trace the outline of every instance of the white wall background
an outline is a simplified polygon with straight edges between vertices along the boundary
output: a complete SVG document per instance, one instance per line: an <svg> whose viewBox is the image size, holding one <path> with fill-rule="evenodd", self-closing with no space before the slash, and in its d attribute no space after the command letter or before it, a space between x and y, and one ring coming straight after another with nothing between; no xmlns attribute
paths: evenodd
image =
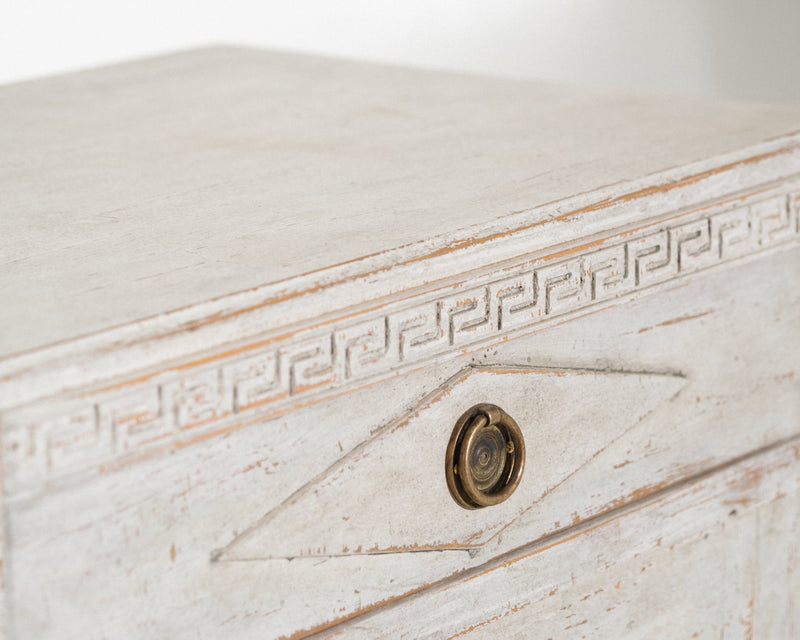
<svg viewBox="0 0 800 640"><path fill-rule="evenodd" d="M0 0L0 84L141 56L212 43L245 44L421 66L616 87L732 97L767 102L800 103L800 0L185 0L114 2L110 0Z"/></svg>

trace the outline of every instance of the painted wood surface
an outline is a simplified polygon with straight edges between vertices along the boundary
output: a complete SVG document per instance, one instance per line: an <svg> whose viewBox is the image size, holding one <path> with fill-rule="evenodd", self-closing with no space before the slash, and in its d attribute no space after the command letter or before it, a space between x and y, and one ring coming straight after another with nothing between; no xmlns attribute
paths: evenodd
<svg viewBox="0 0 800 640"><path fill-rule="evenodd" d="M594 234L800 173L797 137L800 115L791 109L680 98L650 97L408 70L259 51L212 49L0 88L0 147L4 155L0 182L0 299L17 303L0 305L0 357L3 382L38 371L27 392L3 384L0 407L146 367L261 333L318 321L320 315L463 274L465 264L491 264ZM136 346L115 359L106 354L130 343ZM81 343L51 345L85 335ZM26 353L51 346L45 355Z"/></svg>
<svg viewBox="0 0 800 640"><path fill-rule="evenodd" d="M793 349L800 320L800 293L790 285L800 268L800 251L789 248L683 282L658 293L451 360L439 360L417 371L189 446L90 476L79 475L36 493L11 496L8 509L15 554L11 567L13 623L20 637L84 637L93 633L111 637L131 628L139 636L202 637L301 637L410 594L483 565L500 554L536 542L668 488L735 458L796 434L800 420L800 373ZM584 462L491 543L474 550L407 552L286 559L225 559L223 549L307 484L339 467L347 453L383 437L384 427L420 405L421 400L468 364L496 367L511 364L532 367L660 372L687 384L620 438L618 422L563 424L563 445L597 437L581 450ZM374 482L386 504L415 497ZM362 488L352 486L340 502L358 511ZM597 397L576 394L574 411L597 406ZM350 531L346 519L337 533L321 513L318 526L343 536ZM446 440L457 414L441 414L441 430ZM539 490L535 467L530 467L521 486ZM415 526L437 531L441 523L423 517ZM99 612L89 617L75 613L88 610ZM443 450L440 482L444 488Z"/></svg>
<svg viewBox="0 0 800 640"><path fill-rule="evenodd" d="M3 389L19 403L45 393L98 376L105 382L89 400L85 388L71 398L63 396L3 415L9 477L24 476L24 483L40 483L86 467L111 465L150 454L160 448L182 446L253 421L253 410L270 406L274 412L282 412L428 364L433 357L445 358L529 331L660 290L704 270L798 243L800 236L800 185L783 181L758 190L686 210L667 219L653 222L531 259L488 270L408 298L400 298L273 335L247 339L212 351L213 341L184 361L170 362L121 378L112 376L118 367L131 368L140 354L149 359L168 356L161 342L106 345L102 353L65 351L58 363L47 362L47 350L31 357L46 359L8 377ZM196 327L185 327L173 335L192 342L201 338Z"/></svg>
<svg viewBox="0 0 800 640"><path fill-rule="evenodd" d="M782 108L636 96L439 74L264 52L214 48L0 89L0 406L3 620L10 638L300 638L309 636L526 637L532 624L546 637L796 637L798 439L800 435L800 115ZM447 495L443 451L457 416L477 402L499 403L520 421L529 447L529 467L516 494L498 507L467 513Z"/></svg>
<svg viewBox="0 0 800 640"><path fill-rule="evenodd" d="M410 598L322 637L353 638L620 638L794 638L800 629L800 611L797 607L800 517L800 441L796 439L667 493L658 495L610 517L587 523L577 531L555 537L419 596Z"/></svg>
<svg viewBox="0 0 800 640"><path fill-rule="evenodd" d="M424 550L464 550L475 556L501 553L518 536L537 539L536 522L526 522L525 531L509 537L519 518L592 459L621 439L661 406L676 398L687 381L679 374L642 373L488 366L464 369L430 394L411 411L381 429L381 434L358 447L271 511L221 552L220 560L237 559L323 557ZM526 480L505 503L475 513L456 504L442 483L443 457L454 424L465 409L488 399L505 409L520 425L526 443ZM580 438L564 439L565 425L588 425ZM594 501L588 497L583 508L590 508ZM577 507L574 496L568 508Z"/></svg>

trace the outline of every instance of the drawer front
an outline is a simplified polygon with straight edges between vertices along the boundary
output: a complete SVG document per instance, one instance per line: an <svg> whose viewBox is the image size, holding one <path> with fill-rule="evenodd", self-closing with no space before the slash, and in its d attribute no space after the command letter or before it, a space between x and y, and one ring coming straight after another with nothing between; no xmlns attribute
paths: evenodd
<svg viewBox="0 0 800 640"><path fill-rule="evenodd" d="M270 511L223 550L220 560L319 558L412 551L458 551L476 563L569 525L577 512L601 511L609 507L595 502L590 495L559 492L558 488L614 443L622 439L650 415L676 399L687 380L680 375L558 369L552 370L521 366L478 366L465 368L425 397L417 406L390 423ZM511 496L500 504L476 510L465 509L451 495L446 482L445 454L455 423L469 407L492 400L519 424L526 451L522 482ZM543 520L538 506L547 503L548 520ZM664 428L664 419L652 421Z"/></svg>
<svg viewBox="0 0 800 640"><path fill-rule="evenodd" d="M279 415L260 414L248 423L218 430L192 444L65 480L48 489L11 492L6 505L14 555L9 567L11 624L20 638L73 638L137 636L174 637L300 638L345 623L333 631L376 636L380 628L421 638L422 621L430 617L432 638L467 632L479 638L483 627L516 632L546 613L570 606L597 584L591 577L608 558L622 589L631 589L635 554L688 539L704 530L722 531L718 514L743 513L741 520L731 518L715 549L734 543L729 528L761 509L773 520L792 516L775 500L793 490L794 450L775 448L766 462L724 470L720 466L796 436L800 424L800 365L796 356L800 293L793 284L800 269L800 253L792 247L732 266L531 334L449 358L433 357L401 375ZM517 490L501 504L471 511L458 505L446 487L445 454L456 421L469 407L482 402L497 404L518 422L525 442L526 466ZM699 558L689 547L675 570L655 559L666 585ZM610 534L590 534L594 522L610 529L631 522L612 546ZM707 501L717 504L696 521L688 515ZM548 557L548 541L576 539ZM541 594L546 586L566 595L547 602ZM739 488L737 477L767 478ZM580 588L565 589L568 567ZM449 592L460 603L450 619ZM530 594L526 601L508 598L509 592ZM680 486L699 486L698 492L677 492ZM611 595L591 601L613 606ZM213 413L195 415L199 421L216 418Z"/></svg>

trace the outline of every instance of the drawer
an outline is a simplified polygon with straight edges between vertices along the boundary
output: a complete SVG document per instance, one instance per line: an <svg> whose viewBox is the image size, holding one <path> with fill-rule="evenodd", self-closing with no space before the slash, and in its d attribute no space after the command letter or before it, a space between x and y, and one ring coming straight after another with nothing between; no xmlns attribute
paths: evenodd
<svg viewBox="0 0 800 640"><path fill-rule="evenodd" d="M422 597L408 598L322 637L368 638L493 638L504 634L523 638L532 631L545 637L573 638L598 637L665 638L737 636L789 638L797 623L796 605L798 553L797 540L785 532L795 532L798 513L800 443L795 439L690 482L666 494L662 493L562 534L554 535L512 556L469 572L464 578L435 585Z"/></svg>
<svg viewBox="0 0 800 640"><path fill-rule="evenodd" d="M271 418L266 417L163 454L60 480L46 494L29 489L8 503L20 572L13 574L21 624L41 637L84 637L93 631L73 612L87 606L101 607L106 625L135 623L149 635L178 635L202 613L200 633L214 638L222 627L241 637L301 637L351 620L356 631L363 616L412 594L474 583L476 572L548 547L549 541L574 538L572 555L603 558L620 567L626 557L585 533L597 524L609 529L619 516L629 518L678 487L690 487L722 468L735 486L727 496L723 479L710 489L718 503L744 515L792 488L771 467L747 460L743 472L727 465L796 437L800 412L800 378L796 353L775 346L791 343L800 323L800 306L761 286L772 274L800 270L800 255L792 250L706 276L670 290L448 360ZM466 410L482 401L498 405L519 424L526 451L524 472L516 490L502 504L467 510L453 500L446 481L445 452L457 421ZM632 550L656 549L655 539L675 535L675 545L718 523L714 518L721 507L695 522L688 515L676 534L667 515L648 517ZM442 637L496 616L500 602L514 617L512 593L528 593L512 580L503 598L484 600L440 621ZM707 499L685 488L680 508L690 513ZM163 603L164 610L136 607L144 596ZM379 615L367 635L379 635L383 618ZM753 486L739 487L740 474L751 474ZM408 625L408 620L387 612L392 625ZM186 618L161 615L179 605ZM742 285L733 293L724 284L733 279ZM68 599L58 595L80 583ZM421 603L421 620L433 614ZM424 635L422 627L411 627L413 637Z"/></svg>

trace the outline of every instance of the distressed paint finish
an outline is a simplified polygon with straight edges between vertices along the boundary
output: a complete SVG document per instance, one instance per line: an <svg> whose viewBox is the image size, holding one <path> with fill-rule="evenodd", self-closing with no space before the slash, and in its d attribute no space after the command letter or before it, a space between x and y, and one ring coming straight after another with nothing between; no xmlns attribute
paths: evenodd
<svg viewBox="0 0 800 640"><path fill-rule="evenodd" d="M798 631L798 439L800 435L800 114L787 109L634 96L428 73L270 53L217 48L0 89L0 139L12 152L0 175L0 288L0 431L3 509L1 618L12 638L162 637L191 638L414 637L554 637L795 637ZM510 501L470 513L452 502L444 481L444 448L456 417L476 402L497 402L520 422L528 447L528 469Z"/></svg>
<svg viewBox="0 0 800 640"><path fill-rule="evenodd" d="M416 597L412 597L337 630L336 638L457 638L536 637L581 638L585 637L680 638L793 638L800 628L800 613L796 604L798 555L797 534L800 529L800 440L795 438L684 485L674 491L659 494L612 516L588 522L577 530L542 542Z"/></svg>
<svg viewBox="0 0 800 640"><path fill-rule="evenodd" d="M252 410L286 411L304 404L304 398L334 393L420 365L432 357L450 355L468 347L495 342L544 323L627 298L701 270L800 240L800 191L784 194L785 186L766 198L762 193L728 203L678 215L669 222L650 225L553 254L550 258L512 267L462 283L443 294L439 292L394 305L377 316L374 310L329 323L331 327L257 344L256 348L240 348L174 367L173 372L122 385L123 392L101 393L98 401L76 400L41 405L7 415L3 438L9 490L31 490L48 481L223 434L247 422Z"/></svg>
<svg viewBox="0 0 800 640"><path fill-rule="evenodd" d="M652 413L676 398L687 382L681 375L580 370L545 370L528 367L478 367L461 371L407 413L384 427L378 436L365 442L267 514L221 552L220 560L316 556L323 557L411 550L468 550L475 554L492 541L496 543L489 553L503 553L508 543L498 545L495 538L517 524L517 520L587 462L633 430ZM442 481L442 462L452 426L464 409L488 397L509 412L519 424L528 447L525 481L505 503L473 513L455 504ZM592 425L578 442L564 441L565 425ZM522 536L532 540L543 534L535 531L536 522L527 522L526 530L504 540ZM398 493L413 496L413 500L386 498ZM570 499L568 508L575 509L576 499Z"/></svg>
<svg viewBox="0 0 800 640"><path fill-rule="evenodd" d="M795 434L800 423L800 371L793 351L777 347L791 343L800 324L800 290L774 295L800 267L800 251L786 250L693 280L687 284L471 354L264 421L162 457L152 457L102 474L92 481L65 482L44 495L18 496L10 501L12 538L20 541L12 567L17 627L36 637L63 636L67 620L78 638L98 628L111 635L124 624L134 625L145 636L180 636L198 615L205 623L196 635L217 638L220 630L244 638L303 636L302 629L324 629L392 601L485 564L495 557L629 504L742 455ZM415 551L366 555L265 560L226 560L222 551L244 531L315 478L331 473L345 456L384 431L467 365L542 367L560 362L568 369L607 369L612 362L628 371L652 371L687 385L619 439L617 423L564 423L561 439L538 454L558 461L563 447L592 434L602 452L585 445L585 461L499 536L475 551ZM576 394L574 413L598 405L595 397ZM90 619L76 619L71 612L92 606L103 613ZM457 508L445 491L443 452L439 466L446 509ZM361 487L340 498L358 510ZM535 488L537 475L532 465L520 485ZM435 532L442 523L424 518L417 525ZM386 503L415 497L383 491ZM726 286L732 280L750 295L733 294ZM442 424L444 441L453 424ZM145 597L153 609L135 605ZM778 274L772 289L761 286ZM348 532L348 521L341 519L342 532ZM80 591L69 587L80 580Z"/></svg>
<svg viewBox="0 0 800 640"><path fill-rule="evenodd" d="M0 96L0 145L7 160L0 175L0 234L3 259L14 260L16 273L0 273L0 292L17 294L38 311L0 309L0 353L3 357L197 304L198 321L207 301L272 283L273 299L297 292L290 282L310 272L302 289L325 286L336 264L340 278L367 272L478 242L476 256L487 247L479 236L505 233L586 207L600 208L602 220L632 192L657 188L675 205L678 193L714 184L713 197L798 173L797 141L785 137L800 130L800 114L794 109L675 97L669 100L604 91L437 73L255 50L212 48L5 87ZM595 192L583 205L557 211L569 198ZM51 228L67 217L72 224L55 235ZM48 322L48 312L62 314L62 323ZM48 259L61 266L52 272Z"/></svg>

